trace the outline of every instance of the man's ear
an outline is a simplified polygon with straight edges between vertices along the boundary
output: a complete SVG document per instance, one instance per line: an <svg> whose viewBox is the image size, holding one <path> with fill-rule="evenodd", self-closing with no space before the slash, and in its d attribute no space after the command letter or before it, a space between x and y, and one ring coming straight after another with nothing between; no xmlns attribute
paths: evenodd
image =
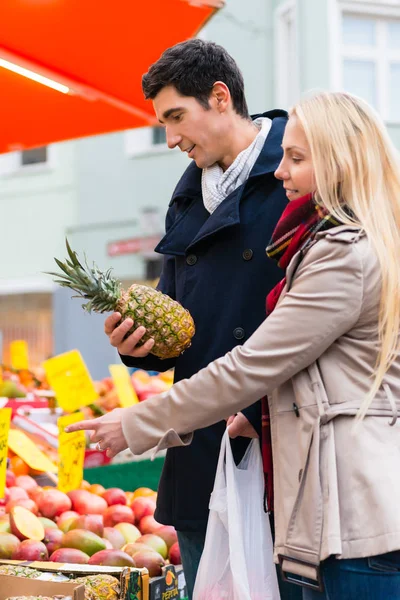
<svg viewBox="0 0 400 600"><path fill-rule="evenodd" d="M210 98L211 105L216 107L221 113L226 111L228 107L231 102L231 97L230 92L228 87L223 81L218 81L214 83Z"/></svg>

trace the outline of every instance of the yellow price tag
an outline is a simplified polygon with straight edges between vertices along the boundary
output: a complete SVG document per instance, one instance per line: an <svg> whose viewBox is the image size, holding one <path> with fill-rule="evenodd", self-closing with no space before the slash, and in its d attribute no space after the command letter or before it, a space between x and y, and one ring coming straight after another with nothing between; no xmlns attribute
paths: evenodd
<svg viewBox="0 0 400 600"><path fill-rule="evenodd" d="M58 479L58 489L65 493L75 489L78 489L83 479L83 470L86 441L85 432L81 431L70 433L65 433L65 427L75 422L83 420L84 416L82 413L74 413L69 415L63 416L58 419L59 435L59 447L58 452L59 456Z"/></svg>
<svg viewBox="0 0 400 600"><path fill-rule="evenodd" d="M25 461L32 469L44 472L57 472L57 467L43 452L38 449L36 445L23 431L16 429L10 429L9 431L8 444L12 451Z"/></svg>
<svg viewBox="0 0 400 600"><path fill-rule="evenodd" d="M7 463L8 445L8 438L11 416L11 412L12 412L10 408L4 408L0 410L0 498L4 498L5 494L6 474Z"/></svg>
<svg viewBox="0 0 400 600"><path fill-rule="evenodd" d="M92 403L98 398L98 396L84 360L78 350L74 350L46 360L43 364L50 387L54 390L59 406L64 410L68 412L72 412Z"/></svg>
<svg viewBox="0 0 400 600"><path fill-rule="evenodd" d="M126 408L139 402L137 395L133 387L129 373L127 369L124 365L109 365L109 370L111 375L122 407Z"/></svg>
<svg viewBox="0 0 400 600"><path fill-rule="evenodd" d="M10 354L11 364L14 369L29 369L28 360L28 346L26 340L15 340L10 343Z"/></svg>
<svg viewBox="0 0 400 600"><path fill-rule="evenodd" d="M0 365L0 386L3 382L3 369Z"/></svg>

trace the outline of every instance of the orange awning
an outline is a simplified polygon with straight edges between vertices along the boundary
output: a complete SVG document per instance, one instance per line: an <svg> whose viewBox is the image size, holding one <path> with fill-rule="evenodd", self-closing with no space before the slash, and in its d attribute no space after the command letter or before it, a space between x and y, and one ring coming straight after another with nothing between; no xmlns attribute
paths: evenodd
<svg viewBox="0 0 400 600"><path fill-rule="evenodd" d="M144 100L141 89L141 76L166 48L195 35L220 5L224 4L221 0L0 0L0 120L0 153L35 147L62 140L148 125L154 122L151 104ZM69 89L69 93L62 93L8 69L27 69L31 73L42 76Z"/></svg>

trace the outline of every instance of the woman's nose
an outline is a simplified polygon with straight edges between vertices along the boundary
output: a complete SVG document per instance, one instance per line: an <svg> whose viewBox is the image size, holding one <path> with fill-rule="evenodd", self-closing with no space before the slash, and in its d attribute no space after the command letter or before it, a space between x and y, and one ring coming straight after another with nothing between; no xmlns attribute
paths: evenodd
<svg viewBox="0 0 400 600"><path fill-rule="evenodd" d="M289 175L287 171L283 167L283 161L281 161L281 162L276 170L274 174L275 178L279 179L280 180L284 180L289 178Z"/></svg>

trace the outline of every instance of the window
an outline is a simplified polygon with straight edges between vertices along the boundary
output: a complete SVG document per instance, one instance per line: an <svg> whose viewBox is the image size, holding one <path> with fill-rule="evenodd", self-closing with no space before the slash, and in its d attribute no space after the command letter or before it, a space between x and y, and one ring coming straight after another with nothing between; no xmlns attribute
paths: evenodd
<svg viewBox="0 0 400 600"><path fill-rule="evenodd" d="M376 108L383 118L389 122L400 122L400 17L392 17L388 14L354 12L342 10L341 17L340 33L341 43L340 65L339 70L341 88L363 98Z"/></svg>
<svg viewBox="0 0 400 600"><path fill-rule="evenodd" d="M47 146L42 146L44 147L39 147L34 149L22 151L20 155L21 157L21 165L23 166L42 163L47 163Z"/></svg>
<svg viewBox="0 0 400 600"><path fill-rule="evenodd" d="M277 9L275 15L275 29L276 33L275 46L275 68L276 102L277 106L287 109L299 99L299 63L297 37L297 19L296 0L289 0Z"/></svg>
<svg viewBox="0 0 400 600"><path fill-rule="evenodd" d="M144 127L130 130L125 133L125 143L127 154L132 156L156 152L164 151L167 149L165 128L156 126L154 127Z"/></svg>
<svg viewBox="0 0 400 600"><path fill-rule="evenodd" d="M34 148L35 149L24 150L20 152L12 152L0 155L0 176L5 175L12 175L27 172L32 172L40 170L44 167L50 166L50 148L46 146Z"/></svg>

